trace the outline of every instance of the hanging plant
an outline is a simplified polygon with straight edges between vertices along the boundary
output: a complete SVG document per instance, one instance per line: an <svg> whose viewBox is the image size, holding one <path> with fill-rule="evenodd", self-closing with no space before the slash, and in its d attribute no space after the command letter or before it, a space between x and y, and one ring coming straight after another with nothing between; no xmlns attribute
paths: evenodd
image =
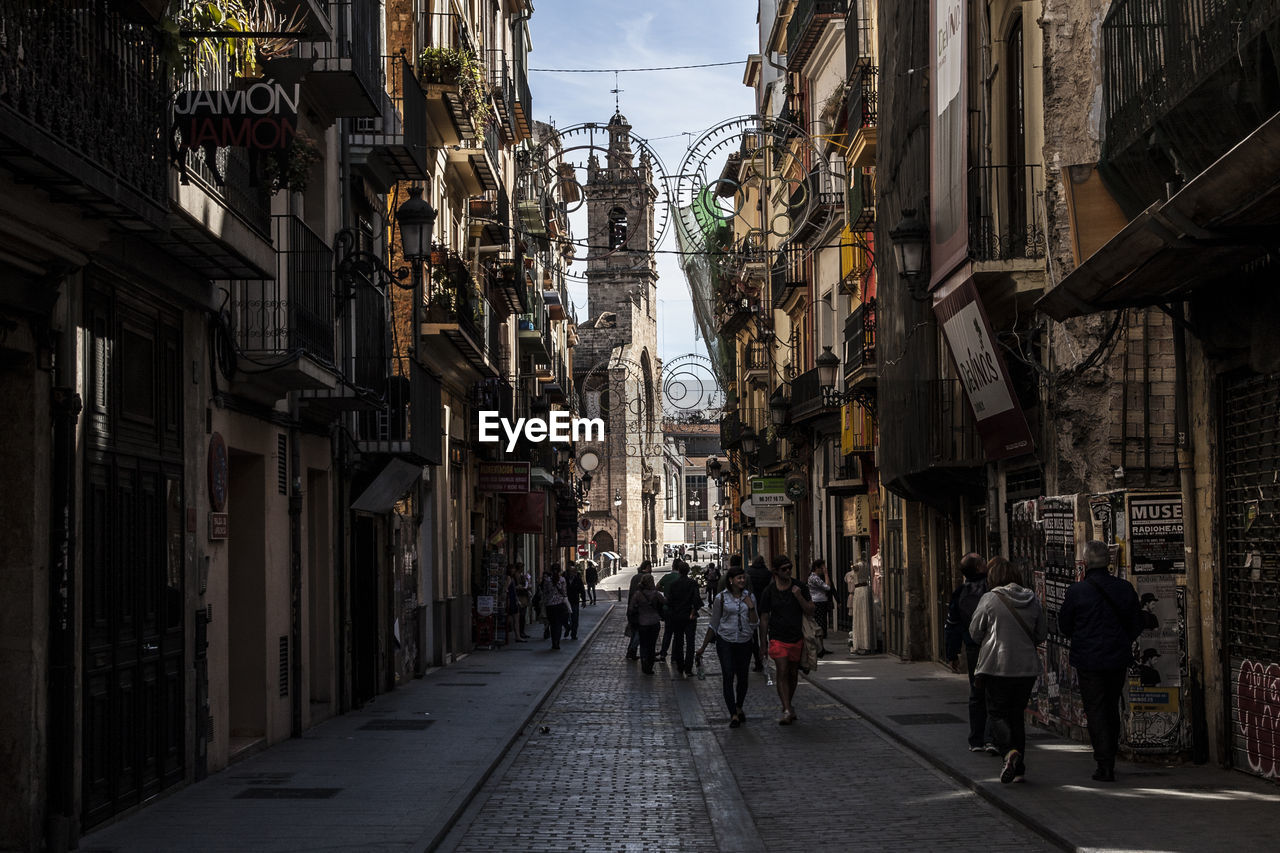
<svg viewBox="0 0 1280 853"><path fill-rule="evenodd" d="M481 135L493 120L493 111L488 83L484 67L471 50L445 47L430 47L424 49L419 56L419 77L424 84L456 85L464 108L476 127Z"/></svg>
<svg viewBox="0 0 1280 853"><path fill-rule="evenodd" d="M251 32L302 32L306 24L301 7L288 17L269 0L200 0L167 15L156 26L159 57L170 67L178 84L191 73L199 77L212 69L223 67L233 75L244 77L261 76L261 62L290 54L298 40L286 37L268 38L243 38L236 34ZM200 37L183 36L184 31L225 32L229 37L208 36Z"/></svg>
<svg viewBox="0 0 1280 853"><path fill-rule="evenodd" d="M288 149L268 155L263 168L263 176L270 190L273 194L285 188L295 192L304 192L307 186L311 168L322 158L319 146L306 134L299 132Z"/></svg>

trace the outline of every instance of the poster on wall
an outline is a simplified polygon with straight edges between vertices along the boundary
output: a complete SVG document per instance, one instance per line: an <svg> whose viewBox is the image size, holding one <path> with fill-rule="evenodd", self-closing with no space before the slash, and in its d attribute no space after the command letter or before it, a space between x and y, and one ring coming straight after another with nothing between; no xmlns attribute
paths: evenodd
<svg viewBox="0 0 1280 853"><path fill-rule="evenodd" d="M1176 492L1165 493L1129 493L1126 497L1126 512L1131 572L1136 575L1185 572L1182 494Z"/></svg>
<svg viewBox="0 0 1280 853"><path fill-rule="evenodd" d="M1075 541L1077 496L1054 496L1026 502L1015 515L1015 529L1023 540L1015 544L1011 535L1011 552L1038 555L1040 565L1035 565L1035 588L1045 610L1050 632L1040 650L1042 665L1042 681L1033 697L1033 708L1042 720L1083 726L1084 719L1075 670L1069 664L1070 641L1058 631L1058 617L1067 589L1078 577Z"/></svg>
<svg viewBox="0 0 1280 853"><path fill-rule="evenodd" d="M1126 731L1128 743L1136 749L1151 753L1173 752L1180 748L1185 735L1180 693L1185 663L1185 588L1177 584L1172 574L1134 575L1133 580L1141 605L1141 633L1134 645L1134 661L1129 673Z"/></svg>

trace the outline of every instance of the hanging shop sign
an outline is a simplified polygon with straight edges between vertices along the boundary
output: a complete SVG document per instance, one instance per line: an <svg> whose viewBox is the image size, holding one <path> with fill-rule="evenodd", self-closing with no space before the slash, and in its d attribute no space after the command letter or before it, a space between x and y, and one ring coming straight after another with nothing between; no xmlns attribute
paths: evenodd
<svg viewBox="0 0 1280 853"><path fill-rule="evenodd" d="M786 492L786 477L763 477L751 479L751 501L756 508L773 505L790 505L791 501Z"/></svg>
<svg viewBox="0 0 1280 853"><path fill-rule="evenodd" d="M763 528L781 528L785 526L784 517L784 511L782 505L767 505L758 508L754 521L756 527Z"/></svg>
<svg viewBox="0 0 1280 853"><path fill-rule="evenodd" d="M480 491L492 493L524 493L530 491L530 462L481 462L477 464L477 486Z"/></svg>
<svg viewBox="0 0 1280 853"><path fill-rule="evenodd" d="M573 494L565 490L556 495L555 517L557 536L557 547L573 547L577 544L578 532L578 508Z"/></svg>
<svg viewBox="0 0 1280 853"><path fill-rule="evenodd" d="M285 85L271 80L262 80L242 89L224 90L189 90L178 93L173 106L175 122L181 137L182 148L215 147L237 147L261 150L280 150L288 148L293 141L297 131L300 84Z"/></svg>
<svg viewBox="0 0 1280 853"><path fill-rule="evenodd" d="M1126 495L1126 514L1129 533L1130 565L1134 575L1185 572L1182 494L1175 492L1164 493L1130 493Z"/></svg>
<svg viewBox="0 0 1280 853"><path fill-rule="evenodd" d="M1033 440L1023 412L1016 401L1015 393L1003 357L996 349L992 330L973 280L969 278L933 306L943 329L983 441L985 458L992 461L1024 455L1034 451Z"/></svg>
<svg viewBox="0 0 1280 853"><path fill-rule="evenodd" d="M963 0L930 0L931 91L932 95L929 113L930 131L930 200L929 223L931 270L931 287L937 287L968 256L967 197L967 86L965 78L967 66L967 9Z"/></svg>

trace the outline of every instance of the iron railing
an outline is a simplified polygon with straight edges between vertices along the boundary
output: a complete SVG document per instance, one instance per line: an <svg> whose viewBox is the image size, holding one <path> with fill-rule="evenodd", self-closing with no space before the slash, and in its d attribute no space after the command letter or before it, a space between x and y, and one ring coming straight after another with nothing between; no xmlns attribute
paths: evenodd
<svg viewBox="0 0 1280 853"><path fill-rule="evenodd" d="M736 448L740 445L742 436L745 431L740 415L737 411L731 411L722 416L720 422L721 446L727 450Z"/></svg>
<svg viewBox="0 0 1280 853"><path fill-rule="evenodd" d="M800 0L787 26L787 61L789 70L795 70L806 61L811 54L827 21L845 16L847 9L846 0Z"/></svg>
<svg viewBox="0 0 1280 853"><path fill-rule="evenodd" d="M515 63L514 85L516 97L513 106L514 117L517 125L522 135L526 136L530 135L530 123L532 119L532 99L526 69L521 61Z"/></svg>
<svg viewBox="0 0 1280 853"><path fill-rule="evenodd" d="M875 362L876 326L876 307L874 299L859 305L846 319L844 331L845 352L844 367L847 375L864 368L873 367Z"/></svg>
<svg viewBox="0 0 1280 853"><path fill-rule="evenodd" d="M981 439L961 382L953 379L926 380L927 451L930 464L937 466L977 466L985 463Z"/></svg>
<svg viewBox="0 0 1280 853"><path fill-rule="evenodd" d="M366 285L354 288L352 303L352 336L342 357L344 377L357 388L380 397L387 393L391 362L388 294L375 286Z"/></svg>
<svg viewBox="0 0 1280 853"><path fill-rule="evenodd" d="M358 441L383 444L389 450L423 464L441 464L441 420L442 404L440 383L412 358L402 358L397 361L395 375L388 380L382 408L360 413L357 418Z"/></svg>
<svg viewBox="0 0 1280 853"><path fill-rule="evenodd" d="M799 374L790 383L790 401L793 420L820 412L824 407L824 398L822 391L819 372L816 367Z"/></svg>
<svg viewBox="0 0 1280 853"><path fill-rule="evenodd" d="M768 371L770 367L769 348L765 343L755 342L747 345L743 352L744 369L748 371Z"/></svg>
<svg viewBox="0 0 1280 853"><path fill-rule="evenodd" d="M875 9L869 0L850 0L846 16L846 34L850 34L846 39L846 67L850 72L861 63L869 63L874 53L874 23Z"/></svg>
<svg viewBox="0 0 1280 853"><path fill-rule="evenodd" d="M300 44L297 50L299 56L316 58L316 71L345 71L349 62L349 69L359 81L371 104L380 103L379 93L383 90L383 75L380 36L382 28L377 0L330 0L330 18L334 25L334 41Z"/></svg>
<svg viewBox="0 0 1280 853"><path fill-rule="evenodd" d="M164 130L168 71L157 55L154 30L123 19L108 0L84 0L75 4L40 0L0 0L0 138L9 137L25 152L41 157L54 155L49 146L65 149L72 156L56 158L63 163L78 162L88 167L80 177L118 201L125 187L138 196L139 205L167 207L167 162Z"/></svg>
<svg viewBox="0 0 1280 853"><path fill-rule="evenodd" d="M334 262L332 249L298 217L284 215L272 217L273 240L277 249L277 278L273 281L237 281L232 283L232 306L234 335L239 351L260 358L274 358L304 354L332 367L335 363L334 308Z"/></svg>
<svg viewBox="0 0 1280 853"><path fill-rule="evenodd" d="M1044 193L1040 165L973 166L969 170L969 244L971 258L981 261L1002 261L1018 259L1039 259L1045 256L1046 246L1040 211Z"/></svg>
<svg viewBox="0 0 1280 853"><path fill-rule="evenodd" d="M861 128L872 128L878 126L878 66L863 64L858 69L852 83L848 104L847 119L849 132L852 133Z"/></svg>
<svg viewBox="0 0 1280 853"><path fill-rule="evenodd" d="M1145 136L1156 122L1222 66L1237 59L1242 48L1280 20L1280 0L1114 0L1102 24L1104 109L1106 113L1107 149L1120 152Z"/></svg>
<svg viewBox="0 0 1280 853"><path fill-rule="evenodd" d="M773 307L780 307L786 300L790 291L805 288L804 269L804 256L798 247L791 247L777 254L770 270L770 288Z"/></svg>
<svg viewBox="0 0 1280 853"><path fill-rule="evenodd" d="M846 220L849 230L855 232L870 230L875 222L875 201L876 173L874 169L856 168L850 177L846 200Z"/></svg>

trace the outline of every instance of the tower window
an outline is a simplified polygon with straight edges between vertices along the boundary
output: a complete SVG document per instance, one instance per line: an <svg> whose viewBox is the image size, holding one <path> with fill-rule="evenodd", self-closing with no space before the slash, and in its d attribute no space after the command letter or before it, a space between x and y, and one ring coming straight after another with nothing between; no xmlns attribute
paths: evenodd
<svg viewBox="0 0 1280 853"><path fill-rule="evenodd" d="M625 246L628 236L628 229L627 214L621 207L613 209L609 215L608 225L609 233L609 249L617 249Z"/></svg>

